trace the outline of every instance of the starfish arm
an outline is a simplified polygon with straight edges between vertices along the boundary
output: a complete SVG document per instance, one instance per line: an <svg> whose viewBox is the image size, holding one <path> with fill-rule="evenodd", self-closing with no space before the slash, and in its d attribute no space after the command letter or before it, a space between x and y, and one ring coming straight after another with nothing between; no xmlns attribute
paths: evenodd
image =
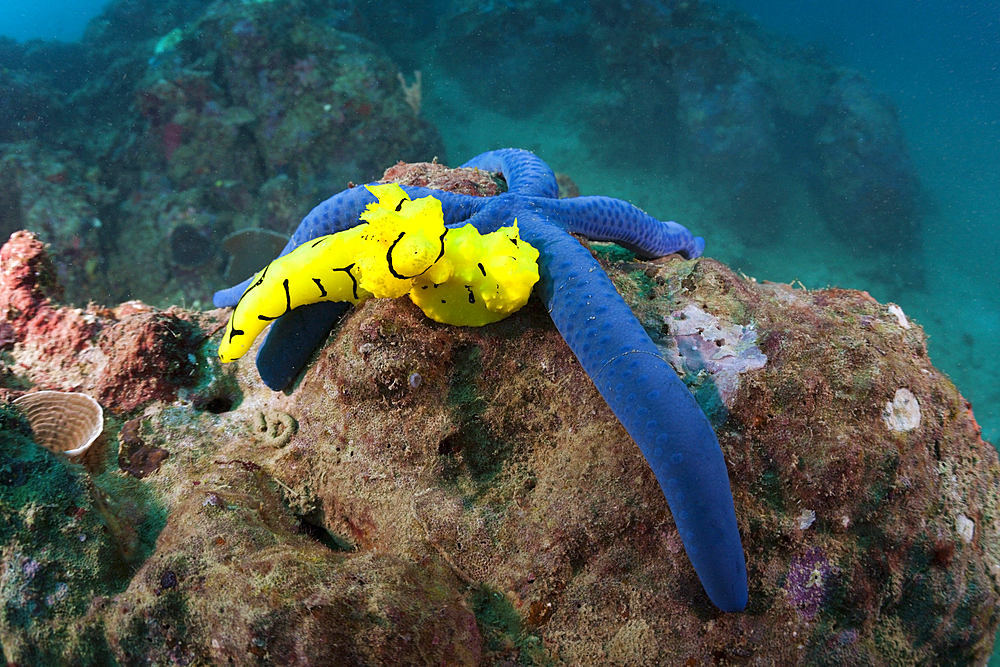
<svg viewBox="0 0 1000 667"><path fill-rule="evenodd" d="M519 195L558 198L558 185L553 171L546 163L529 150L506 148L483 153L465 163L461 167L474 167L482 170L501 173L507 182L508 192Z"/></svg>
<svg viewBox="0 0 1000 667"><path fill-rule="evenodd" d="M540 213L551 219L555 219L570 232L577 233L593 240L615 242L646 258L660 257L677 252L689 259L700 256L704 249L704 240L700 237L694 237L688 229L674 221L660 221L631 204L622 200L601 196L587 196L558 200L532 199Z"/></svg>
<svg viewBox="0 0 1000 667"><path fill-rule="evenodd" d="M301 244L324 235L346 230L359 224L359 217L367 205L375 201L375 197L365 186L355 186L329 198L312 209L300 223L288 244L281 254L286 254ZM430 188L404 185L403 189L411 199L432 196L441 201L446 224L459 222L473 214L484 198L447 192Z"/></svg>
<svg viewBox="0 0 1000 667"><path fill-rule="evenodd" d="M308 362L314 352L322 345L337 322L351 306L350 302L332 302L328 301L304 305L289 312L273 322L256 356L256 366L264 385L275 391L282 391L291 383Z"/></svg>
<svg viewBox="0 0 1000 667"><path fill-rule="evenodd" d="M250 277L240 283L229 288L217 291L213 296L213 305L217 308L233 307L238 303L240 298L252 281L254 277Z"/></svg>
<svg viewBox="0 0 1000 667"><path fill-rule="evenodd" d="M690 392L660 353L590 252L567 233L535 214L518 212L521 236L539 250L540 279L537 288L556 326L618 419L636 442L651 467L667 499L685 549L711 601L723 611L741 611L748 598L746 568L725 461L712 427Z"/></svg>
<svg viewBox="0 0 1000 667"><path fill-rule="evenodd" d="M513 225L518 211L522 206L518 200L504 195L494 197L478 198L483 202L469 217L452 224L447 224L448 227L459 227L469 224L473 225L480 234L488 234L496 231L502 227L509 227Z"/></svg>

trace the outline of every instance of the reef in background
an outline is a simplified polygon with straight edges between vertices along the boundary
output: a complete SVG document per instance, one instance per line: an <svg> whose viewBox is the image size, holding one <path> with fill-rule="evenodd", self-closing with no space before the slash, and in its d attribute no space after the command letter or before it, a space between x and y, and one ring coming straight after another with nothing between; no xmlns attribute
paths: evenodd
<svg viewBox="0 0 1000 667"><path fill-rule="evenodd" d="M78 44L0 42L0 238L25 227L49 242L69 298L79 305L139 298L155 305L206 305L211 292L247 276L225 276L228 235L244 228L287 234L313 205L352 182L368 181L395 160L446 160L442 139L420 109L421 99L437 110L439 122L466 127L470 114L490 113L534 123L550 113L579 135L580 150L607 166L644 173L700 203L701 229L720 229L758 252L785 237L801 237L804 225L823 229L835 253L857 258L871 277L890 286L921 287L921 216L927 205L892 104L857 73L834 65L818 52L769 33L741 14L694 0L565 2L536 0L503 3L285 0L257 2L119 0L110 4ZM456 109L441 102L455 86L464 92ZM424 69L425 90L407 73Z"/></svg>
<svg viewBox="0 0 1000 667"><path fill-rule="evenodd" d="M818 49L770 32L746 15L714 3L695 0L596 0L582 4L545 0L482 4L474 0L459 0L441 16L432 40L439 66L460 81L468 98L485 108L518 118L553 112L581 127L581 143L608 166L657 176L675 187L680 183L704 209L704 226L721 227L759 252L784 238L801 236L803 223L824 227L839 252L866 261L871 276L888 285L922 287L922 218L928 203L907 146L895 106L858 72L839 66ZM482 56L476 59L461 57L474 49Z"/></svg>
<svg viewBox="0 0 1000 667"><path fill-rule="evenodd" d="M0 38L0 108L9 109L0 123L0 236L5 239L16 229L29 228L50 245L70 300L79 304L139 299L162 306L173 303L208 304L212 293L227 283L224 273L229 256L223 244L232 232L248 228L287 235L316 203L353 182L369 182L396 160L429 160L446 155L437 129L421 117L398 80L398 69L377 45L337 27L357 28L335 3L303 2L114 2L90 24L81 44L33 42L21 46ZM257 269L274 256L265 255Z"/></svg>
<svg viewBox="0 0 1000 667"><path fill-rule="evenodd" d="M291 392L276 395L261 384L251 357L222 367L213 354L227 312L158 311L139 304L81 310L58 304L56 271L36 239L20 233L0 251L0 394L7 400L32 387L92 391L110 413L106 435L74 467L37 450L9 406L2 409L3 469L18 485L0 490L0 511L15 527L0 547L0 643L9 662L43 666L111 656L120 664L483 665L536 664L688 665L705 663L986 665L1000 618L1000 469L996 451L982 439L968 403L928 359L924 333L896 306L879 304L864 292L757 284L711 259L640 261L611 244L590 244L618 288L711 416L727 461L749 569L750 602L745 614L722 614L709 603L684 553L664 498L640 452L612 415L536 300L506 320L478 329L431 323L407 300L369 300L347 316ZM90 499L80 486L41 523L29 523L56 473L68 479L92 479L102 496ZM82 532L92 553L119 554L104 564L64 546ZM128 579L116 574L119 561L135 569ZM33 599L35 613L12 613Z"/></svg>

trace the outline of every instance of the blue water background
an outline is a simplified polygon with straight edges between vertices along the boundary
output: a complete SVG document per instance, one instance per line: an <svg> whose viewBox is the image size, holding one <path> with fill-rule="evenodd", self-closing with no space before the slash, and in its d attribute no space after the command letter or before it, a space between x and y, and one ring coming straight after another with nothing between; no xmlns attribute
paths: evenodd
<svg viewBox="0 0 1000 667"><path fill-rule="evenodd" d="M99 13L108 2L104 0L0 0L0 34L21 41L38 38L48 40L75 41L81 37L88 20Z"/></svg>
<svg viewBox="0 0 1000 667"><path fill-rule="evenodd" d="M986 437L996 445L1000 437L1000 366L995 349L1000 336L1000 298L998 258L1000 254L1000 1L958 2L947 0L887 0L834 3L818 0L733 0L732 4L779 32L819 45L834 55L834 60L857 69L898 105L904 131L921 179L931 194L931 209L925 221L925 262L928 272L927 292L893 296L931 335L930 353L935 364L947 372L972 405Z"/></svg>

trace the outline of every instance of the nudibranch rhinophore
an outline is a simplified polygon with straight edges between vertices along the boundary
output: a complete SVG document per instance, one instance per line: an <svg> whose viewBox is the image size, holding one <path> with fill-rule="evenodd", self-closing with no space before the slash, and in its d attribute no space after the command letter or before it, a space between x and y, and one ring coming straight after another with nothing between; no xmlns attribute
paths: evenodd
<svg viewBox="0 0 1000 667"><path fill-rule="evenodd" d="M520 237L538 251L539 279L535 290L548 309L553 322L620 422L638 445L661 486L689 558L710 599L721 611L742 611L748 602L747 571L725 460L712 426L689 390L661 354L592 254L571 233L595 240L613 241L649 258L678 253L688 258L699 257L705 242L677 223L660 221L624 201L607 197L580 197L559 200L555 174L541 159L526 150L504 149L481 154L463 165L502 174L509 191L493 197L478 197L409 186L401 188L412 198L431 196L440 201L446 228L472 224L482 235L494 232L516 218ZM263 381L274 390L284 389L307 362L312 351L322 344L344 309L339 304L317 303L296 308L274 322L256 360ZM358 214L374 199L366 188L349 188L318 205L304 219L281 255L318 238L358 226ZM215 295L216 307L235 306L252 279ZM280 315L282 305L267 315Z"/></svg>
<svg viewBox="0 0 1000 667"><path fill-rule="evenodd" d="M441 202L430 195L413 200L397 183L365 186L377 198L359 217L363 224L315 239L276 259L255 276L235 306L219 348L219 358L226 363L242 357L269 323L301 306L324 301L358 303L372 297L395 298L407 295L427 316L439 322L456 325L480 326L502 319L524 306L538 277L537 250L519 239L517 224L483 235L470 224L453 230L445 227Z"/></svg>

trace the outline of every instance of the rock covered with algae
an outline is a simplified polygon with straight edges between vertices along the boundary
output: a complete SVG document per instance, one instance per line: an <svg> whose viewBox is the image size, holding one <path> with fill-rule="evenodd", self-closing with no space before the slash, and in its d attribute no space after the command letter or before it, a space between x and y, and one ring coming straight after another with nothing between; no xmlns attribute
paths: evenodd
<svg viewBox="0 0 1000 667"><path fill-rule="evenodd" d="M82 466L69 464L64 456L49 451L33 442L27 420L9 403L0 404L0 650L8 666L85 665L114 665L114 657L104 636L104 618L113 597L125 590L136 563L148 556L162 520L147 489L124 479L109 479L109 475L90 476ZM112 510L105 489L115 489L119 499ZM128 519L117 519L116 512L127 513Z"/></svg>
<svg viewBox="0 0 1000 667"><path fill-rule="evenodd" d="M0 372L12 375L2 386L14 389L41 388L88 393L113 413L126 413L154 400L172 401L179 388L193 384L198 373L195 352L206 336L193 322L200 316L176 310L161 311L136 301L126 302L112 309L90 304L85 310L60 303L63 291L45 246L33 233L22 230L14 233L0 250L0 349L11 349L11 355L3 359Z"/></svg>
<svg viewBox="0 0 1000 667"><path fill-rule="evenodd" d="M35 620L35 628L64 628L58 653L41 643L48 634L18 630L9 616L0 616L0 640L9 663L46 664L99 649L121 664L301 665L714 664L839 665L986 664L1000 617L1000 468L994 448L981 440L970 406L929 360L923 330L862 292L833 289L810 291L747 280L712 259L641 261L607 243L591 248L714 422L727 462L749 569L750 602L745 614L722 614L709 603L685 555L664 498L645 460L601 399L537 301L499 323L476 329L432 323L406 300L369 300L347 316L291 392L275 394L260 383L250 356L225 368L212 361L225 311L173 314L191 328L191 379L114 414L107 439L89 451L84 469L105 492L102 539L114 544L133 525L132 569L108 588L109 572L93 575L106 587L68 584L70 594L102 600ZM3 352L2 386L14 389L52 379L21 338ZM108 367L81 353L60 363L62 371L100 387ZM71 555L44 545L56 536L46 526L33 534L32 548L68 563ZM23 526L4 538L3 571L24 566L8 545L31 531ZM7 310L3 326L24 332L19 313ZM3 606L16 604L14 587L4 586ZM23 486L42 483L28 471Z"/></svg>

